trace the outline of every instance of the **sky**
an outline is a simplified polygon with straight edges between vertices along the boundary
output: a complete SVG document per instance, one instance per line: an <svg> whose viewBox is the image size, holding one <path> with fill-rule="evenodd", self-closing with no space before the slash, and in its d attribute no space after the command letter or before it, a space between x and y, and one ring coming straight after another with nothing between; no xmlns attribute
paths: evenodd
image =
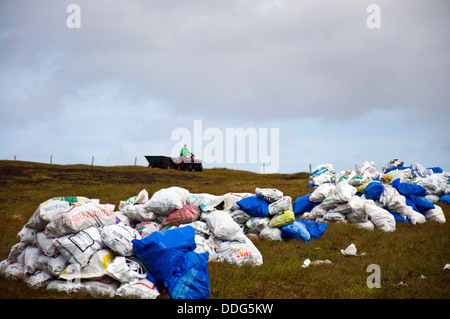
<svg viewBox="0 0 450 319"><path fill-rule="evenodd" d="M450 129L448 123L450 112L450 3L445 0L350 1L326 0L150 0L106 1L69 0L9 1L0 0L0 159L33 161L60 164L91 164L93 156L97 165L135 165L147 165L144 155L174 155L185 142L207 168L223 167L261 172L264 161L266 172L295 173L323 163L333 163L336 171L349 169L366 161L374 161L379 169L392 159L398 158L408 165L419 163L427 167L439 166L450 172ZM249 134L240 150L245 153L238 164L238 141L227 135L227 129L236 132L240 129ZM368 10L369 4L376 4L377 8ZM79 9L73 9L69 4L77 4Z"/></svg>

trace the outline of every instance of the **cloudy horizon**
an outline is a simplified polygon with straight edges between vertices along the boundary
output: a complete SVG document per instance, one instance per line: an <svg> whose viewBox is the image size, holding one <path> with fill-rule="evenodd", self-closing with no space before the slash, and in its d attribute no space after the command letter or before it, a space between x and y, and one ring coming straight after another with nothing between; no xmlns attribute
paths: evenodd
<svg viewBox="0 0 450 319"><path fill-rule="evenodd" d="M51 154L55 164L90 163L94 155L96 165L132 165L136 156L138 165L146 165L144 155L169 155L176 141L170 138L176 128L186 128L194 134L194 120L202 120L203 129L216 128L225 134L227 128L279 128L279 173L291 173L308 170L308 164L332 163L337 170L349 169L366 161L374 161L379 169L391 159L399 158L407 165L419 163L427 167L438 166L450 172L449 84L450 6L447 1L340 1L264 0L209 1L203 0L178 1L174 0L89 1L83 0L61 1L50 0L30 1L0 1L0 158L48 162ZM262 163L205 163L205 167L224 167L260 171ZM74 2L80 9L80 28L68 28L66 8ZM367 7L374 2L380 7L380 28L369 28ZM196 154L193 140L189 148ZM210 143L203 136L203 145Z"/></svg>

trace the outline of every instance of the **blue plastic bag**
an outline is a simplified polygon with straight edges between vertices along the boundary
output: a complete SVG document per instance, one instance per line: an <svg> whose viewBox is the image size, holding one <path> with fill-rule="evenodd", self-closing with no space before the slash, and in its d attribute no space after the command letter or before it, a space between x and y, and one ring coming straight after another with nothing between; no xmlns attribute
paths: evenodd
<svg viewBox="0 0 450 319"><path fill-rule="evenodd" d="M172 298L202 299L209 298L210 292L207 268L208 253L198 254L192 250L196 249L195 239L195 229L191 226L162 231L157 231L142 239L133 239L132 242L136 256L147 266L149 273L149 278L160 281L167 287Z"/></svg>
<svg viewBox="0 0 450 319"><path fill-rule="evenodd" d="M266 217L269 213L268 205L269 205L266 201L255 196L250 196L237 201L237 205L246 213L252 216L253 217Z"/></svg>
<svg viewBox="0 0 450 319"><path fill-rule="evenodd" d="M391 182L391 184L393 187L397 189L400 194L407 197L412 195L424 197L426 193L426 189L422 186L408 183L401 183L399 178Z"/></svg>
<svg viewBox="0 0 450 319"><path fill-rule="evenodd" d="M319 239L328 226L329 225L325 223L321 223L313 221L303 220L298 220L305 225L312 238Z"/></svg>
<svg viewBox="0 0 450 319"><path fill-rule="evenodd" d="M433 174L443 173L443 169L440 167L429 167L431 168L427 168L427 170L432 170Z"/></svg>
<svg viewBox="0 0 450 319"><path fill-rule="evenodd" d="M191 251L182 256L181 267L177 269L177 273L173 274L175 279L170 281L168 289L170 296L174 299L206 299L210 297L209 278L207 270L207 265L209 253L201 253L201 254Z"/></svg>
<svg viewBox="0 0 450 319"><path fill-rule="evenodd" d="M311 240L311 236L305 224L301 223L299 219L296 218L293 223L281 227L281 235L283 239L300 239L304 241L305 242L310 242Z"/></svg>
<svg viewBox="0 0 450 319"><path fill-rule="evenodd" d="M446 194L448 195L442 195L439 200L441 202L445 203L450 204L450 194Z"/></svg>
<svg viewBox="0 0 450 319"><path fill-rule="evenodd" d="M312 194L309 194L302 197L298 197L294 202L293 206L293 210L294 214L302 214L306 212L310 212L315 206L319 204L318 202L311 202L309 199L311 195Z"/></svg>
<svg viewBox="0 0 450 319"><path fill-rule="evenodd" d="M379 200L380 197L383 192L384 188L384 187L381 183L377 182L370 182L364 189L364 194L367 199L370 199L375 201Z"/></svg>
<svg viewBox="0 0 450 319"><path fill-rule="evenodd" d="M328 224L313 221L301 220L295 218L294 222L288 225L281 227L281 235L283 239L300 239L308 243L313 238L317 239L321 237L323 233L327 228Z"/></svg>
<svg viewBox="0 0 450 319"><path fill-rule="evenodd" d="M433 209L436 207L435 206L431 200L425 197L415 196L416 195L413 195L409 196L409 198L414 204L420 213L423 213L431 209Z"/></svg>
<svg viewBox="0 0 450 319"><path fill-rule="evenodd" d="M407 197L406 198L406 204L412 207L416 212L420 212L416 206L415 205L413 201Z"/></svg>

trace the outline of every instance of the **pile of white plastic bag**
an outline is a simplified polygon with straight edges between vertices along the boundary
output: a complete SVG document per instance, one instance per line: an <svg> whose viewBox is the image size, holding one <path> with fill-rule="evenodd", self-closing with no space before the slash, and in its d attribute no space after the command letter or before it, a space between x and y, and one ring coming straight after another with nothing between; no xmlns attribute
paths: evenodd
<svg viewBox="0 0 450 319"><path fill-rule="evenodd" d="M301 222L294 217L291 198L276 189L256 189L254 193L228 193L224 195L194 194L181 187L171 187L155 192L150 198L145 188L139 194L120 202L118 211L112 204L101 204L98 199L91 199L84 197L56 197L41 203L17 236L20 241L12 247L8 258L0 263L0 273L6 276L24 279L29 286L46 288L66 292L84 291L95 296L101 295L140 298L157 298L160 294L160 289L168 288L172 298L209 298L209 282L204 262L228 262L233 264L257 266L263 264L263 257L250 238L260 237L275 240L296 238L306 241L320 237L326 228L325 224ZM172 245L179 250L178 255L183 256L194 251L189 260L197 273L199 269L203 269L203 277L198 277L205 289L201 295L196 294L186 295L190 287L186 279L174 278L158 277L158 269L149 269L148 255L155 260L151 246L159 245L157 233L174 231L185 227L187 231L179 234L187 237L184 243L173 241L162 246ZM159 252L165 259L161 258L162 268L178 267L168 251ZM140 249L140 259L135 251L136 246ZM195 278L188 274L186 278Z"/></svg>
<svg viewBox="0 0 450 319"><path fill-rule="evenodd" d="M119 296L129 298L156 298L168 293L172 298L210 298L209 279L206 267L208 262L226 262L238 265L258 266L263 264L263 257L251 239L282 240L299 239L305 242L320 238L330 223L350 223L366 229L377 228L384 231L394 231L398 221L414 224L430 221L445 222L445 216L436 201L448 202L450 191L449 174L437 168L426 169L418 163L415 169L404 167L402 162L393 159L379 171L373 162L366 162L355 169L335 173L332 164L320 164L311 175L308 187L314 187L313 193L294 199L275 188L256 188L254 193L230 193L219 195L191 193L186 188L174 187L158 190L150 197L145 189L129 199L120 202L118 210L112 204L101 204L99 200L82 197L54 197L42 203L17 235L19 242L12 247L8 258L0 262L0 273L8 277L22 278L31 287L43 287L69 293L83 291L96 296Z"/></svg>
<svg viewBox="0 0 450 319"><path fill-rule="evenodd" d="M373 162L365 162L357 168L335 173L333 164L321 164L316 167L310 177L308 188L315 188L311 194L296 199L294 203L294 214L300 214L302 219L328 223L333 222L351 223L366 229L372 229L376 228L386 231L395 231L396 222L404 222L410 224L417 224L429 221L446 222L445 217L440 206L434 204L440 201L448 204L450 191L449 173L444 171L438 167L426 168L417 163L415 168L403 166L403 162L394 159L382 167L380 172Z"/></svg>

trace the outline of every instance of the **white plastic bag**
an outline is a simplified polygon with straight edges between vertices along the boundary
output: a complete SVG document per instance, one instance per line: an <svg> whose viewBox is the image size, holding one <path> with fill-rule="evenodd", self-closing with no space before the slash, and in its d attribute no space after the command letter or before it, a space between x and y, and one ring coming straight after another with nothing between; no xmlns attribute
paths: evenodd
<svg viewBox="0 0 450 319"><path fill-rule="evenodd" d="M258 235L262 229L266 227L270 222L270 218L266 217L252 217L247 221L245 225L247 228L246 232L249 233L253 234Z"/></svg>
<svg viewBox="0 0 450 319"><path fill-rule="evenodd" d="M245 242L223 240L216 238L214 241L216 253L221 257L228 263L236 264L239 266L244 265L251 265L255 266L263 264L263 260L262 255L250 239L246 238Z"/></svg>
<svg viewBox="0 0 450 319"><path fill-rule="evenodd" d="M142 204L148 201L149 197L148 192L144 189L143 189L136 195L124 201L120 201L119 208L119 210L122 210L125 206L130 205L138 204Z"/></svg>
<svg viewBox="0 0 450 319"><path fill-rule="evenodd" d="M282 241L281 233L281 229L276 227L274 228L275 227L266 226L259 234L259 238L264 239L276 241Z"/></svg>
<svg viewBox="0 0 450 319"><path fill-rule="evenodd" d="M275 215L280 212L282 212L288 210L292 208L292 198L289 196L283 196L283 197L276 201L268 205L269 215Z"/></svg>
<svg viewBox="0 0 450 319"><path fill-rule="evenodd" d="M118 256L107 266L106 273L113 278L123 283L126 282L132 282L138 280L143 279L147 277L147 269L143 263L137 258L133 256L127 257L122 256Z"/></svg>
<svg viewBox="0 0 450 319"><path fill-rule="evenodd" d="M86 204L73 206L68 210L57 214L47 225L45 229L47 236L52 237L60 237L69 234L76 233L91 226L96 226L98 227L115 224L116 220L114 212L114 205L108 204L99 204L90 203Z"/></svg>
<svg viewBox="0 0 450 319"><path fill-rule="evenodd" d="M63 255L59 255L56 257L52 257L45 255L40 255L37 259L35 263L36 268L44 271L52 276L56 277L60 275L69 264L67 260Z"/></svg>
<svg viewBox="0 0 450 319"><path fill-rule="evenodd" d="M322 184L314 190L309 199L312 202L322 202L327 196L331 194L335 191L336 187L334 184L329 183L326 183Z"/></svg>
<svg viewBox="0 0 450 319"><path fill-rule="evenodd" d="M144 278L132 283L124 283L117 289L116 294L117 296L129 298L154 299L160 295L157 289L155 284L149 280Z"/></svg>
<svg viewBox="0 0 450 319"><path fill-rule="evenodd" d="M283 192L277 189L273 188L255 188L255 196L266 201L270 203L272 203L279 200L283 197Z"/></svg>
<svg viewBox="0 0 450 319"><path fill-rule="evenodd" d="M328 195L323 199L322 204L326 206L327 207L334 207L340 204L344 203L349 202L356 193L356 188L348 184L347 181L343 180L337 184L334 190Z"/></svg>
<svg viewBox="0 0 450 319"><path fill-rule="evenodd" d="M391 232L395 230L396 225L395 221L394 216L384 209L379 207L371 200L365 200L365 210L369 216L370 220L377 228L387 232Z"/></svg>
<svg viewBox="0 0 450 319"><path fill-rule="evenodd" d="M82 267L86 265L93 254L104 247L102 241L101 236L101 232L99 228L94 226L91 226L81 231L76 234L67 235L63 237L54 239L54 244L60 253L71 263L77 263Z"/></svg>
<svg viewBox="0 0 450 319"><path fill-rule="evenodd" d="M432 221L436 221L440 223L445 223L446 221L446 219L441 207L437 205L435 205L435 208L427 211L424 214L427 220Z"/></svg>
<svg viewBox="0 0 450 319"><path fill-rule="evenodd" d="M130 220L143 222L144 221L150 221L156 218L157 216L154 212L148 211L144 206L144 204L139 204L135 205L127 205L122 208L121 211L124 215L130 219Z"/></svg>
<svg viewBox="0 0 450 319"><path fill-rule="evenodd" d="M160 227L160 225L155 222L143 222L137 225L136 224L135 230L140 234L141 238L145 238L146 237L155 231L159 231Z"/></svg>
<svg viewBox="0 0 450 319"><path fill-rule="evenodd" d="M121 222L114 225L104 226L101 230L101 237L104 245L108 247L118 254L122 256L130 256L134 254L133 246L131 242L134 239L141 239L141 236L138 231Z"/></svg>
<svg viewBox="0 0 450 319"><path fill-rule="evenodd" d="M38 229L44 229L48 222L57 214L64 211L68 210L70 207L70 203L66 201L50 199L42 203L41 203L29 220L26 225L28 227Z"/></svg>
<svg viewBox="0 0 450 319"><path fill-rule="evenodd" d="M209 213L202 214L202 218L204 218L210 229L213 235L217 238L225 240L235 240L243 242L245 241L246 237L243 233L242 229L239 226L231 217L229 213L225 211L216 210Z"/></svg>
<svg viewBox="0 0 450 319"><path fill-rule="evenodd" d="M26 226L25 225L17 235L17 238L22 242L26 242L30 244L36 244L37 242L37 234L41 231L39 230L30 228Z"/></svg>
<svg viewBox="0 0 450 319"><path fill-rule="evenodd" d="M44 231L37 234L37 245L45 255L52 257L56 257L59 253L53 243L54 239L49 237L45 234L45 231Z"/></svg>
<svg viewBox="0 0 450 319"><path fill-rule="evenodd" d="M148 211L159 215L168 216L172 212L177 209L182 208L183 203L183 196L180 195L179 192L173 189L161 189L153 194L149 201L144 204L144 208Z"/></svg>

